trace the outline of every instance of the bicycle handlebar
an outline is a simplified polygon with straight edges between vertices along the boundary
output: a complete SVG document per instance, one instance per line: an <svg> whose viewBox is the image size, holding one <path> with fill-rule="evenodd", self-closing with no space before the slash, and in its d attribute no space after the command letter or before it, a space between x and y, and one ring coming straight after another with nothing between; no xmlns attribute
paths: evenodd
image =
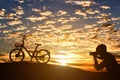
<svg viewBox="0 0 120 80"><path fill-rule="evenodd" d="M22 40L23 46L25 42L24 40L25 40L27 36L27 34L26 34L24 35L23 35ZM35 45L40 46L42 45L38 43L34 43L36 44ZM28 35L28 36L32 36L30 35Z"/></svg>
<svg viewBox="0 0 120 80"><path fill-rule="evenodd" d="M37 43L34 44L40 46L42 45L38 43Z"/></svg>

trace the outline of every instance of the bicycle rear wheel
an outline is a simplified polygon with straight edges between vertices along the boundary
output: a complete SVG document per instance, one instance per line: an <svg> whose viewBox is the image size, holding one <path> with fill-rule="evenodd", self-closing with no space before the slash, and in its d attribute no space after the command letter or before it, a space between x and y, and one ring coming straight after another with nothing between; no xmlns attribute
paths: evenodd
<svg viewBox="0 0 120 80"><path fill-rule="evenodd" d="M36 59L38 63L47 63L50 59L50 52L49 51L45 49L41 49L40 51L36 53Z"/></svg>
<svg viewBox="0 0 120 80"><path fill-rule="evenodd" d="M19 62L23 61L23 60L25 56L24 52L22 50L18 49L14 49L10 52L9 57L12 63L13 62Z"/></svg>

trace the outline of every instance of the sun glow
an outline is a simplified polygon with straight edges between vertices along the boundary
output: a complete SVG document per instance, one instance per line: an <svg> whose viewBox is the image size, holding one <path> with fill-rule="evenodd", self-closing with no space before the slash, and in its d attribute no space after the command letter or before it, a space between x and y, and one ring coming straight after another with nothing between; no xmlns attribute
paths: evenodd
<svg viewBox="0 0 120 80"><path fill-rule="evenodd" d="M79 56L75 57L77 56L73 53L70 53L69 51L69 53L65 51L61 51L55 55L56 61L57 63L61 63L59 64L65 66L70 63L71 63L73 59L78 57Z"/></svg>
<svg viewBox="0 0 120 80"><path fill-rule="evenodd" d="M58 55L57 58L59 59L55 60L59 63L61 63L61 65L67 65L68 61L67 57L68 59L68 57L64 55Z"/></svg>

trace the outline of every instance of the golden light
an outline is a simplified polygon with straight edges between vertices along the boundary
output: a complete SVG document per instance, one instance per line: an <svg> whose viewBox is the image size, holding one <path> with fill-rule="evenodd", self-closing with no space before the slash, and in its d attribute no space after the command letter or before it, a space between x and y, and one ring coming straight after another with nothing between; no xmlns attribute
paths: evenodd
<svg viewBox="0 0 120 80"><path fill-rule="evenodd" d="M58 55L57 58L57 60L55 60L59 63L61 63L61 65L67 65L68 59L67 60L68 57L64 55Z"/></svg>
<svg viewBox="0 0 120 80"><path fill-rule="evenodd" d="M68 64L73 62L74 58L77 58L75 54L73 53L71 53L67 51L61 51L57 54L56 54L55 58L56 56L56 62L63 66L69 65Z"/></svg>

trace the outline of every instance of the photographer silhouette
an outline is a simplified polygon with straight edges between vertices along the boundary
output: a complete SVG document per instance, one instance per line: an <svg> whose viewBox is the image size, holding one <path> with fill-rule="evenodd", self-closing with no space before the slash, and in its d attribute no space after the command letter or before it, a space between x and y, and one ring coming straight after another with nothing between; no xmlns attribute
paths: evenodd
<svg viewBox="0 0 120 80"><path fill-rule="evenodd" d="M101 44L97 46L96 51L97 52L90 52L90 55L92 55L94 60L94 66L96 70L100 70L104 68L105 67L107 72L108 72L112 73L110 72L115 73L120 72L120 67L113 55L111 53L107 52L107 48L106 45L102 44ZM98 62L98 59L102 60L102 62Z"/></svg>

